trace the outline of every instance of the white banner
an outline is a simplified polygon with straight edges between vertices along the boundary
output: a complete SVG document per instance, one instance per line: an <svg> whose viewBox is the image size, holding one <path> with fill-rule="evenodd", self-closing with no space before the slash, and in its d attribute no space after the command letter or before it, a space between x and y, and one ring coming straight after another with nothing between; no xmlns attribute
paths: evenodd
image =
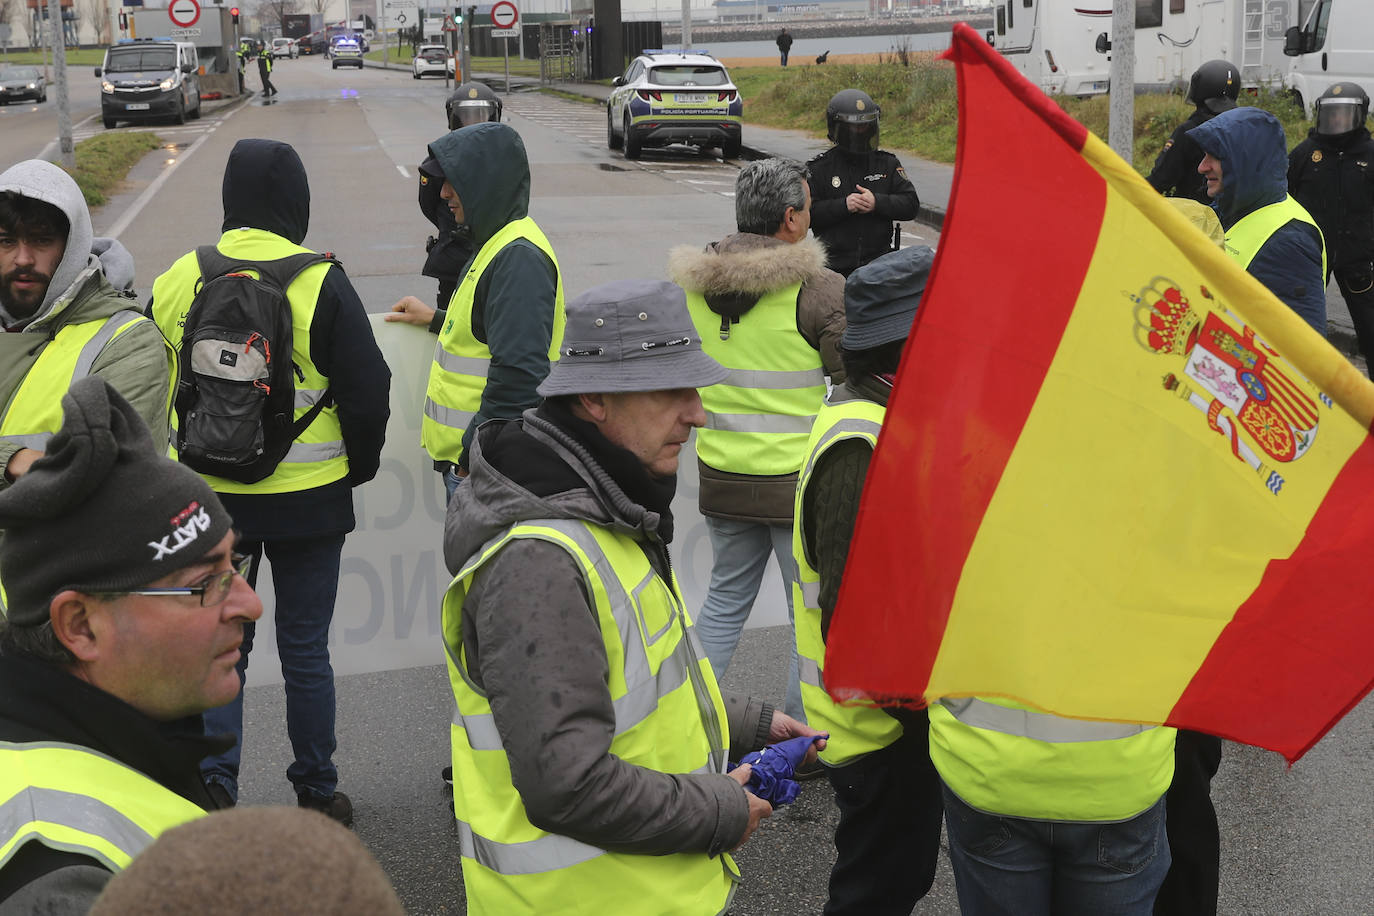
<svg viewBox="0 0 1374 916"><path fill-rule="evenodd" d="M445 505L442 480L420 443L420 418L436 337L423 328L383 321L381 315L370 315L374 334L392 373L387 437L377 478L353 492L358 528L345 541L335 615L329 638L334 671L341 676L443 663L439 606L451 579L443 563L442 532ZM669 550L689 611L695 614L705 597L713 557L705 524L697 509L698 479L693 439L681 453L679 484L673 507L676 534ZM256 631L248 672L250 686L281 681L272 620L273 597L269 564L265 564L257 585L265 609ZM771 560L748 627L786 624L786 612L780 574Z"/></svg>

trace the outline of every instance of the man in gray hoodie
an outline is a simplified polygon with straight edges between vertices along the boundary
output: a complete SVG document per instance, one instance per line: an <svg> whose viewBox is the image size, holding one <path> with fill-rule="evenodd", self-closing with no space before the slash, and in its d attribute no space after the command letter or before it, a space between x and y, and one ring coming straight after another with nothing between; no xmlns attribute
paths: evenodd
<svg viewBox="0 0 1374 916"><path fill-rule="evenodd" d="M0 419L0 490L8 486L42 455L46 441L61 423L60 393L81 377L92 374L102 376L133 405L163 448L168 442L170 384L174 354L155 324L143 317L127 291L134 277L132 256L115 240L94 238L90 216L79 187L67 173L46 161L28 160L0 173L0 323L6 333L0 335L0 404L6 405Z"/></svg>

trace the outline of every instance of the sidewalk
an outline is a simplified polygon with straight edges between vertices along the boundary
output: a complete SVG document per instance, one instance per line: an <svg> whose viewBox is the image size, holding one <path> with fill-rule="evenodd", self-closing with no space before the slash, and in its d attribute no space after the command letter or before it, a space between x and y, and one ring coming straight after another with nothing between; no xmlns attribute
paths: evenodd
<svg viewBox="0 0 1374 916"><path fill-rule="evenodd" d="M952 165L925 160L909 150L889 149L901 162L918 193L921 203L917 221L941 231L951 195L954 169ZM804 132L746 125L743 138L743 159L783 157L806 161L829 148L827 139L814 137ZM1333 282L1327 290L1327 340L1347 357L1359 357L1352 318ZM608 98L612 87L595 83L572 82L555 84L558 91L603 102ZM538 88L538 79L511 76L512 88ZM474 73L473 78L489 83L504 83L503 73ZM1363 370L1363 360L1356 363Z"/></svg>

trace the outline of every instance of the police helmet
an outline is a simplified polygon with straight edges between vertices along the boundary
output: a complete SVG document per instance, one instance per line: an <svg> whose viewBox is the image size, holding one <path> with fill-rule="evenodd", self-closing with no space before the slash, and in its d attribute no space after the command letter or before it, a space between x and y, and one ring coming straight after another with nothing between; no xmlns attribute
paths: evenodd
<svg viewBox="0 0 1374 916"><path fill-rule="evenodd" d="M460 85L449 98L446 103L449 128L455 130L468 125L490 121L495 122L500 121L503 107L499 97L484 83L472 81Z"/></svg>
<svg viewBox="0 0 1374 916"><path fill-rule="evenodd" d="M1219 59L1206 62L1197 69L1191 77L1187 99L1200 108L1205 108L1216 115L1236 107L1240 87L1240 78L1238 69L1228 61Z"/></svg>
<svg viewBox="0 0 1374 916"><path fill-rule="evenodd" d="M1369 109L1369 96L1358 84L1351 82L1338 82L1329 87L1315 102L1316 133L1327 136L1340 136L1364 126Z"/></svg>
<svg viewBox="0 0 1374 916"><path fill-rule="evenodd" d="M858 89L848 89L835 94L827 105L826 118L828 138L842 150L854 153L872 152L878 150L880 109L870 96Z"/></svg>

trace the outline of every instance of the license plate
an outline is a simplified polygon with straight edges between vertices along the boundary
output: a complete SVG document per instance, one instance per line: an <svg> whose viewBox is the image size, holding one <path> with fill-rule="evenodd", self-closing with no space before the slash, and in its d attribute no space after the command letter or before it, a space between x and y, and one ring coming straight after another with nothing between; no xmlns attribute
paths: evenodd
<svg viewBox="0 0 1374 916"><path fill-rule="evenodd" d="M150 110L150 103L128 103L126 106L126 110Z"/></svg>
<svg viewBox="0 0 1374 916"><path fill-rule="evenodd" d="M707 94L701 93L675 93L676 102L683 103L703 103L709 100Z"/></svg>

